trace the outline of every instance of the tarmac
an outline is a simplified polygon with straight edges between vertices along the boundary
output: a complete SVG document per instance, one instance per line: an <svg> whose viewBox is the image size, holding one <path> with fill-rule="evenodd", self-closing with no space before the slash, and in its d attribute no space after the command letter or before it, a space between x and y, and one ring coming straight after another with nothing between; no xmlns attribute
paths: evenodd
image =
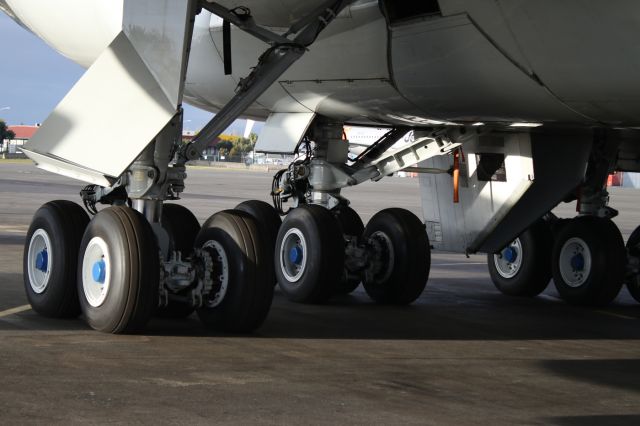
<svg viewBox="0 0 640 426"><path fill-rule="evenodd" d="M27 162L0 162L0 424L219 424L516 425L640 425L640 307L624 289L612 305L599 309L571 307L559 300L552 283L540 297L529 299L510 298L499 293L489 279L485 257L433 253L431 278L420 300L407 307L375 306L362 290L320 306L293 304L276 291L273 307L264 325L255 334L242 336L214 334L203 329L195 316L181 321L153 319L143 335L106 335L91 330L80 320L51 320L39 316L29 309L23 289L22 258L24 239L32 215L42 203L55 199L77 200L82 183L38 170ZM183 202L202 221L216 211L232 207L247 199L269 200L271 172L190 168ZM404 207L421 216L417 179L388 178L344 191L365 222L377 211L386 207ZM640 191L613 188L611 205L622 212L616 221L626 237L640 221ZM571 205L557 211L570 217Z"/></svg>

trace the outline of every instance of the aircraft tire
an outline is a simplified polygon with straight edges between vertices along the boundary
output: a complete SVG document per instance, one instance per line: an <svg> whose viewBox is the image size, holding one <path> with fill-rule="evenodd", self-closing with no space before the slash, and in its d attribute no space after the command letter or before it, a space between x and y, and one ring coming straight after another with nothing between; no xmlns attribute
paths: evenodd
<svg viewBox="0 0 640 426"><path fill-rule="evenodd" d="M23 277L26 296L34 311L42 315L55 318L68 318L77 317L80 313L76 281L76 276L79 248L83 233L89 221L88 214L77 204L63 199L46 203L37 210L27 233L23 258Z"/></svg>
<svg viewBox="0 0 640 426"><path fill-rule="evenodd" d="M285 219L279 231L276 245L275 264L276 276L281 290L289 300L301 303L322 303L331 297L335 283L342 279L344 265L344 241L340 224L330 211L321 206L313 205L302 205L290 212Z"/></svg>
<svg viewBox="0 0 640 426"><path fill-rule="evenodd" d="M348 206L342 206L332 210L341 226L343 234L347 236L361 238L365 227L363 221L355 210ZM360 277L356 278L350 278L347 276L345 271L344 277L338 281L334 289L334 294L339 295L346 295L352 293L359 286L362 281Z"/></svg>
<svg viewBox="0 0 640 426"><path fill-rule="evenodd" d="M626 252L621 234L612 220L586 216L573 219L560 231L554 245L552 257L552 268L555 287L563 300L572 305L605 306L615 299L619 292L625 278Z"/></svg>
<svg viewBox="0 0 640 426"><path fill-rule="evenodd" d="M272 259L257 222L250 214L237 210L227 210L216 213L207 220L196 237L196 248L204 249L209 253L213 262L212 274L216 287L204 302L204 306L196 310L201 321L207 328L218 331L241 333L248 333L258 328L264 321L269 311L273 297L273 268Z"/></svg>
<svg viewBox="0 0 640 426"><path fill-rule="evenodd" d="M404 305L409 304L416 300L423 292L428 279L431 261L430 246L424 224L412 213L404 209L396 208L389 208L381 211L374 215L365 228L363 238L368 241L370 246L376 248L377 260L370 262L371 266L366 270L363 282L364 287L369 296L375 301L382 304Z"/></svg>
<svg viewBox="0 0 640 426"><path fill-rule="evenodd" d="M526 230L499 254L487 254L488 267L491 278L496 288L502 293L509 296L524 297L534 297L544 291L551 279L551 254L553 246L553 237L548 223L543 220L539 220Z"/></svg>
<svg viewBox="0 0 640 426"><path fill-rule="evenodd" d="M162 224L170 236L171 244L171 249L180 252L183 259L190 256L193 252L195 239L200 229L200 225L197 219L191 211L182 205L165 203L162 212ZM163 318L178 319L186 318L194 312L195 308L188 304L169 300L167 306L161 306L157 308L155 316Z"/></svg>
<svg viewBox="0 0 640 426"><path fill-rule="evenodd" d="M99 331L116 334L137 332L143 328L154 313L158 304L159 264L160 258L155 236L149 222L138 212L125 206L113 206L99 212L89 224L82 239L78 272L78 292L81 306L86 322L93 328Z"/></svg>
<svg viewBox="0 0 640 426"><path fill-rule="evenodd" d="M282 223L280 216L272 205L260 200L249 200L241 203L236 206L237 210L243 211L251 215L255 220L266 242L269 253L269 258L273 259L275 251L275 246L279 229ZM273 278L274 286L277 285L277 281L274 274Z"/></svg>
<svg viewBox="0 0 640 426"><path fill-rule="evenodd" d="M626 246L627 250L629 254L636 257L640 257L640 226L633 231L628 240ZM628 290L631 295L636 301L640 303L640 275L636 274L631 278L627 279L626 284Z"/></svg>

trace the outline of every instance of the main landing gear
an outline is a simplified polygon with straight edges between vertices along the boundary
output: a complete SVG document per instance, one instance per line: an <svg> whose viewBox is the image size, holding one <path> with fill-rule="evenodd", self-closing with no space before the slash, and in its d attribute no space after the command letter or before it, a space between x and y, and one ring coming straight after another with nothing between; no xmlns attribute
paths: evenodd
<svg viewBox="0 0 640 426"><path fill-rule="evenodd" d="M511 296L535 296L544 290L551 276L558 293L563 300L571 305L604 306L615 300L625 281L631 294L636 300L640 300L640 231L635 230L625 247L620 231L611 219L617 215L617 211L608 206L609 195L606 189L606 178L614 169L617 156L616 140L596 139L594 143L594 150L589 161L584 181L575 191L579 215L572 219L558 219L550 214L535 223L502 251L488 256L489 271L493 282L500 291Z"/></svg>
<svg viewBox="0 0 640 426"><path fill-rule="evenodd" d="M154 315L172 318L186 317L195 310L205 326L211 329L230 332L249 332L259 327L265 319L271 304L275 279L272 259L273 247L260 229L260 224L251 214L241 210L229 210L213 214L202 227L186 208L173 204L165 204L164 227L167 231L169 254L163 255L153 225L139 212L125 205L112 206L99 211L91 221L79 205L66 201L53 201L40 208L36 214L29 231L24 254L24 270L25 288L29 301L36 312L51 317L74 317L82 313L87 323L96 330L111 333L139 332Z"/></svg>
<svg viewBox="0 0 640 426"><path fill-rule="evenodd" d="M570 220L564 219L554 227L556 232L551 232L552 225L541 219L499 253L488 256L488 264L491 277L498 290L507 295L533 297L544 291L551 277L560 296L566 302L574 305L605 306L615 299L626 279L632 296L636 290L637 275L628 275L627 251L619 230L610 219L592 216L580 216ZM628 246L629 254L637 256L636 249L637 240L630 239Z"/></svg>
<svg viewBox="0 0 640 426"><path fill-rule="evenodd" d="M430 268L430 247L425 227L416 216L404 209L386 209L376 214L365 227L361 219L340 193L342 187L380 176L380 170L365 163L346 166L348 144L342 138L342 124L321 119L316 120L296 151L301 156L285 170L278 172L274 178L272 193L277 211L286 216L280 227L275 245L275 268L277 280L281 290L289 300L304 303L322 303L334 296L349 294L362 282L366 292L374 301L384 304L410 304L421 295L427 282ZM393 129L388 137L381 140L388 146L379 151L387 150L403 133ZM282 209L283 201L293 200L293 208L286 212Z"/></svg>
<svg viewBox="0 0 640 426"><path fill-rule="evenodd" d="M139 331L154 314L167 317L185 317L195 310L205 326L218 330L237 332L250 332L262 324L270 307L275 280L274 264L277 229L281 223L277 213L258 202L243 203L236 209L215 213L200 227L192 214L182 207L164 206L164 200L177 200L184 187L186 161L197 159L204 148L248 108L298 59L303 55L327 26L350 2L338 1L300 18L283 35L254 24L248 9L239 14L214 3L202 2L201 6L269 44L248 76L242 80L235 94L190 144L182 144L182 127L181 94L175 100L177 111L174 117L129 167L110 187L86 186L81 193L86 209L95 216L91 221L78 205L61 201L48 203L37 212L28 234L24 258L24 278L27 295L34 309L42 314L58 317L73 317L82 312L89 325L98 330L113 333ZM179 80L186 71L189 43L179 42L185 47ZM95 207L98 202L111 206L99 212ZM111 184L113 176L104 176Z"/></svg>
<svg viewBox="0 0 640 426"><path fill-rule="evenodd" d="M262 325L270 308L275 280L273 250L280 219L270 206L260 202L246 202L233 209L214 214L202 226L188 209L176 204L164 204L163 199L175 199L184 188L185 170L183 165L168 165L175 148L171 145L180 139L171 135L180 127L169 125L130 167L128 171L110 189L88 185L81 193L86 209L95 216L91 221L81 206L68 201L54 201L46 204L37 211L30 227L24 253L24 283L28 299L36 312L53 317L74 317L80 314L93 329L110 333L140 332L154 315L169 318L183 318L195 312L207 328L228 332L250 332ZM95 207L98 202L110 205L100 211Z"/></svg>

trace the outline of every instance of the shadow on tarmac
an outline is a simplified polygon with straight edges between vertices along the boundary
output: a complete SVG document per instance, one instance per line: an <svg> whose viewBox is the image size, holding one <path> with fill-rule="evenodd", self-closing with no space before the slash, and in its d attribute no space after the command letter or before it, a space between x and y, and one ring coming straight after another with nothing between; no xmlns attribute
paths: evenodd
<svg viewBox="0 0 640 426"><path fill-rule="evenodd" d="M626 426L636 426L640 424L640 415L594 415L590 416L578 416L556 417L548 418L544 419L544 423L547 424L561 426Z"/></svg>
<svg viewBox="0 0 640 426"><path fill-rule="evenodd" d="M372 303L361 286L354 294L336 299L324 305L306 305L289 302L278 290L275 295L273 305L265 323L251 337L297 339L438 340L479 340L483 341L536 340L597 340L612 339L629 340L640 339L640 305L628 302L630 296L623 295L622 301L605 308L590 308L569 306L553 297L551 289L542 297L529 299L506 297L487 285L466 285L462 279L451 280L440 278L433 280L421 298L411 306L383 306ZM0 330L14 329L39 330L89 330L81 319L59 320L41 317L32 311L28 311L0 319ZM205 330L195 314L183 320L152 319L143 334L157 336L226 336L243 338L247 335L231 335ZM22 277L16 274L0 274L0 283L15 282L3 290L3 297L8 304L4 309L26 304L21 284Z"/></svg>

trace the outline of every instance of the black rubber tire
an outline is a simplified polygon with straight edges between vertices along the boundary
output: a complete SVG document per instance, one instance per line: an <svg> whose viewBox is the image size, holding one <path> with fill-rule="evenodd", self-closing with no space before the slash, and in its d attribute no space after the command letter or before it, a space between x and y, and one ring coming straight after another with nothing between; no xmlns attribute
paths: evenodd
<svg viewBox="0 0 640 426"><path fill-rule="evenodd" d="M522 248L522 263L516 275L510 278L505 278L499 274L495 262L494 254L487 254L488 269L492 280L497 289L502 293L509 296L524 297L535 297L545 290L551 279L551 258L553 246L553 237L548 222L539 219L518 237Z"/></svg>
<svg viewBox="0 0 640 426"><path fill-rule="evenodd" d="M196 238L196 247L202 248L210 241L215 241L223 247L228 263L228 289L222 301L216 307L203 307L196 310L201 322L211 330L239 333L249 333L260 327L266 318L272 302L274 287L272 283L273 269L272 260L268 253L267 245L262 237L258 224L252 216L245 212L237 210L227 210L216 213L207 220Z"/></svg>
<svg viewBox="0 0 640 426"><path fill-rule="evenodd" d="M619 292L625 278L626 252L621 234L617 227L611 220L594 217L579 217L572 220L561 229L554 244L552 259L552 269L555 287L563 300L572 305L599 306L605 306L615 299ZM581 238L589 248L591 256L591 270L585 282L577 287L571 287L564 281L560 272L559 261L560 252L565 243L572 237Z"/></svg>
<svg viewBox="0 0 640 426"><path fill-rule="evenodd" d="M77 317L80 313L76 281L76 276L79 248L83 233L89 222L89 217L82 207L70 201L62 200L57 200L46 203L37 210L30 225L25 242L23 261L23 280L27 298L34 311L42 315L55 318L70 318ZM36 293L32 287L30 282L28 253L33 234L40 229L44 230L51 240L52 262L50 266L49 279L44 290L40 293Z"/></svg>
<svg viewBox="0 0 640 426"><path fill-rule="evenodd" d="M190 256L193 251L195 238L200 230L200 225L196 217L190 210L183 206L178 204L171 204L167 203L163 205L162 216L162 225L169 234L171 241L170 249L181 252L183 258Z"/></svg>
<svg viewBox="0 0 640 426"><path fill-rule="evenodd" d="M158 306L159 266L160 255L155 236L149 222L138 212L126 206L113 206L99 212L88 225L81 243L78 270L78 292L81 306L86 322L93 328L99 331L116 334L137 332L142 330ZM111 261L110 270L111 278L106 298L100 306L94 307L88 301L83 289L82 266L87 247L93 237L100 237L106 244L109 257Z"/></svg>
<svg viewBox="0 0 640 426"><path fill-rule="evenodd" d="M365 228L363 221L355 210L348 206L341 206L331 210L340 223L343 234L349 238L361 238ZM345 270L342 279L336 282L336 285L334 289L334 294L339 295L346 295L351 293L358 288L361 282L361 278L348 278L346 268Z"/></svg>
<svg viewBox="0 0 640 426"><path fill-rule="evenodd" d="M640 226L633 231L628 240L626 246L627 250L629 254L636 257L640 257ZM631 295L636 301L640 303L640 275L637 275L632 278L627 279L626 285L628 290Z"/></svg>
<svg viewBox="0 0 640 426"><path fill-rule="evenodd" d="M420 297L426 285L429 275L431 259L430 246L425 226L414 214L404 209L396 208L389 208L381 211L374 215L365 228L363 238L368 241L375 232L381 232L388 237L391 242L394 252L394 261L388 277L377 278L365 274L363 285L368 295L375 301L382 304L406 305L411 303Z"/></svg>
<svg viewBox="0 0 640 426"><path fill-rule="evenodd" d="M200 225L197 219L191 211L182 205L168 203L163 205L162 220L162 225L170 236L170 251L177 251L181 253L183 259L189 257L193 252L195 239L200 229ZM195 308L187 304L169 300L168 306L161 306L156 309L155 316L162 318L179 319L185 318L189 316L194 312Z"/></svg>
<svg viewBox="0 0 640 426"><path fill-rule="evenodd" d="M257 200L247 200L237 205L236 209L250 214L256 221L258 225L264 233L267 243L273 243L273 247L275 247L275 243L282 221L280 216L272 205L263 201Z"/></svg>
<svg viewBox="0 0 640 426"><path fill-rule="evenodd" d="M269 251L269 258L273 259L278 232L282 223L282 220L274 207L266 202L258 200L249 200L241 203L236 206L237 210L243 211L251 215L255 220L258 226ZM274 286L277 285L277 281L275 277L275 272L274 270L273 280Z"/></svg>
<svg viewBox="0 0 640 426"><path fill-rule="evenodd" d="M342 277L344 265L344 240L339 223L329 210L315 205L302 205L289 213L283 222L278 235L274 260L276 276L281 290L289 300L301 303L322 303L331 297L335 285ZM295 228L301 233L307 243L307 253L303 254L305 260L304 273L295 281L290 281L283 272L284 265L280 255L285 236L288 231Z"/></svg>

